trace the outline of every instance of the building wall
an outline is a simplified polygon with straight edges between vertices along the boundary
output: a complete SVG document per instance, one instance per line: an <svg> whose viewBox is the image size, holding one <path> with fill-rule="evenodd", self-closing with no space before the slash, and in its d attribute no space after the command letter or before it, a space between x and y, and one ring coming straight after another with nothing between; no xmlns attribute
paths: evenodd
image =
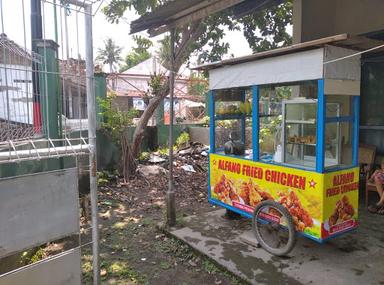
<svg viewBox="0 0 384 285"><path fill-rule="evenodd" d="M343 33L347 33L351 35L359 35L378 32L384 33L384 0L293 0L294 5L293 14L293 42L297 43L334 35ZM375 145L379 155L384 155L384 138L383 134L384 126L380 114L376 109L380 108L384 90L382 82L383 65L384 61L383 53L373 56L368 54L363 57L361 92L360 131L360 142Z"/></svg>
<svg viewBox="0 0 384 285"><path fill-rule="evenodd" d="M357 35L377 31L384 30L384 18L383 14L384 8L384 0L294 0L293 23L293 39L294 43L302 42L343 33L348 33L352 35Z"/></svg>
<svg viewBox="0 0 384 285"><path fill-rule="evenodd" d="M5 65L0 63L0 93L2 97L0 104L0 118L20 123L28 123L32 124L32 71L30 66L18 65ZM8 110L7 99L8 97L9 109L9 118L8 115Z"/></svg>
<svg viewBox="0 0 384 285"><path fill-rule="evenodd" d="M113 107L117 109L122 111L126 111L132 108L132 102L129 101L132 101L132 98L127 96L116 96L113 100L112 105L113 103Z"/></svg>

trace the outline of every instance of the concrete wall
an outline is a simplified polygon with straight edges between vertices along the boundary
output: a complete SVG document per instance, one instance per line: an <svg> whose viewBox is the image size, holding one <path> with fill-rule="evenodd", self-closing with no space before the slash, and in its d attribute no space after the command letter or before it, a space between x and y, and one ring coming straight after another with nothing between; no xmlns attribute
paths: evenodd
<svg viewBox="0 0 384 285"><path fill-rule="evenodd" d="M189 127L190 140L193 142L199 142L209 146L210 144L210 131L209 127L195 126L191 126L193 127ZM216 141L224 142L228 141L229 134L231 131L231 129L217 128L216 129ZM251 149L252 145L252 129L248 127L246 129L246 147Z"/></svg>
<svg viewBox="0 0 384 285"><path fill-rule="evenodd" d="M377 31L384 30L384 18L383 14L384 8L384 0L294 0L293 21L293 39L294 43L302 42L337 34L346 33L353 35L357 35Z"/></svg>

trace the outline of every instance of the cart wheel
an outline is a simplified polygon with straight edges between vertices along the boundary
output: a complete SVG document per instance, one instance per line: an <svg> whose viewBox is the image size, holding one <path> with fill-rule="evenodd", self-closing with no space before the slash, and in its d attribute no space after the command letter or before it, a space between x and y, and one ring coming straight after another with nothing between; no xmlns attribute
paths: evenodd
<svg viewBox="0 0 384 285"><path fill-rule="evenodd" d="M252 225L255 236L261 246L270 253L277 256L285 256L292 250L296 242L296 231L292 217L286 208L277 202L271 200L267 200L258 204L254 211Z"/></svg>

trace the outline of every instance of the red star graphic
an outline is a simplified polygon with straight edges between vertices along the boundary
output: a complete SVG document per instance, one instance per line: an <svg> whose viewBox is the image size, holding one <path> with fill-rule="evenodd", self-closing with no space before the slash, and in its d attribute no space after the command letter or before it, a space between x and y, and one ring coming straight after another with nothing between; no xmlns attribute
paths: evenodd
<svg viewBox="0 0 384 285"><path fill-rule="evenodd" d="M312 179L313 180L309 181L309 187L311 188L315 188L315 186L317 183Z"/></svg>

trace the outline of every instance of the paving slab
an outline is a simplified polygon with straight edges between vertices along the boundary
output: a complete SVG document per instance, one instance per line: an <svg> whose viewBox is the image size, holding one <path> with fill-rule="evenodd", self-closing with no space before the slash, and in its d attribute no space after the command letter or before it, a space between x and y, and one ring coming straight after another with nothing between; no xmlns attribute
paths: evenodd
<svg viewBox="0 0 384 285"><path fill-rule="evenodd" d="M324 244L320 244L303 237L299 237L295 248L288 257L281 258L271 255L261 248L256 248L252 242L250 220L246 219L237 220L229 220L224 217L225 210L221 209L211 212L186 218L183 228L169 231L173 236L184 241L194 248L223 266L236 275L253 284L333 284L338 285L371 284L384 285L384 216L368 214L363 209L360 219L361 226L355 231L333 239Z"/></svg>

